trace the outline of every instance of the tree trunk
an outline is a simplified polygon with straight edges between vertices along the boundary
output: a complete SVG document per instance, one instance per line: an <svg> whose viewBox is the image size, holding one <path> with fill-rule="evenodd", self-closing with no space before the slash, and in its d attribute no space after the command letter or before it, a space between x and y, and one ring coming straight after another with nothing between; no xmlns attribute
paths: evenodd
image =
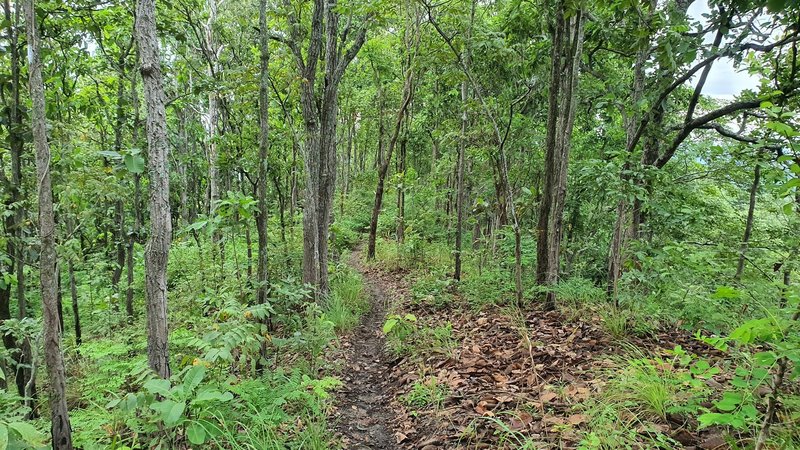
<svg viewBox="0 0 800 450"><path fill-rule="evenodd" d="M168 343L167 308L167 284L166 273L171 235L171 222L169 196L168 148L165 103L160 62L159 42L156 30L156 13L154 0L137 0L136 34L141 60L141 72L147 109L148 172L150 179L150 233L145 252L145 288L147 308L148 346L148 364L161 378L169 378L170 374Z"/></svg>
<svg viewBox="0 0 800 450"><path fill-rule="evenodd" d="M630 211L628 199L623 195L618 201L614 226L609 251L607 294L618 307L618 285L621 275L627 238L638 239L639 226L643 217L642 201L638 197L633 199L633 209ZM634 148L633 144L641 116L637 111L638 105L644 93L645 81L645 63L651 54L650 39L640 41L637 51L633 71L632 93L629 110L623 116L626 135L626 148L630 150L626 156L631 157ZM653 153L658 154L658 143L649 138L643 145L644 149L641 159L641 167L654 162ZM647 17L639 16L639 27L646 27L651 19L656 7L656 0L650 0L649 5L649 11ZM623 165L623 169L620 177L624 184L630 181L629 174L632 162L628 160ZM626 236L629 220L631 224L630 236ZM641 185L644 181L637 179L636 184Z"/></svg>
<svg viewBox="0 0 800 450"><path fill-rule="evenodd" d="M80 346L82 342L82 334L80 320L79 306L76 282L74 271L73 263L70 259L68 263L68 269L69 285L74 322L75 342L76 346Z"/></svg>
<svg viewBox="0 0 800 450"><path fill-rule="evenodd" d="M399 244L403 244L405 236L404 234L405 228L405 182L407 158L406 156L407 144L407 135L408 115L406 115L404 126L403 136L400 140L400 146L397 155L398 171L400 174L400 184L397 189L397 212L396 239Z"/></svg>
<svg viewBox="0 0 800 450"><path fill-rule="evenodd" d="M119 297L120 291L119 286L125 262L126 248L124 206L122 197L115 201L114 208L114 222L117 226L113 233L114 243L116 250L116 259L113 266L112 279L112 284L113 290L117 297L114 301L113 306L115 312L119 307ZM129 50L121 51L117 65L118 76L117 85L116 112L114 135L114 149L119 155L122 151L123 143L123 132L126 119L124 106L125 88L124 83L125 77L126 57Z"/></svg>
<svg viewBox="0 0 800 450"><path fill-rule="evenodd" d="M66 402L66 386L64 362L61 347L61 335L59 328L56 269L57 259L55 240L55 221L50 171L51 156L47 135L47 127L44 89L40 56L40 43L37 27L34 0L28 0L24 2L27 33L29 64L28 68L30 95L32 102L32 132L36 154L38 188L40 248L40 272L45 360L47 367L50 395L52 445L54 449L72 449L71 427Z"/></svg>
<svg viewBox="0 0 800 450"><path fill-rule="evenodd" d="M565 10L566 6L563 0L558 2L553 40L545 161L545 181L537 229L538 233L537 248L537 284L548 288L545 294L545 308L554 309L556 296L553 290L559 279L560 248L563 232L563 217L564 201L566 196L568 160L577 101L576 92L583 42L584 13L580 10L570 14Z"/></svg>
<svg viewBox="0 0 800 450"><path fill-rule="evenodd" d="M461 98L462 104L461 125L458 148L457 163L456 186L456 214L457 218L456 223L454 262L454 271L453 278L457 281L461 281L462 263L462 240L464 217L464 204L465 200L464 185L464 172L466 145L466 134L468 123L467 107L468 97L468 84L467 80L463 80L461 86ZM469 52L465 50L465 64L469 64ZM473 14L474 12L474 1L473 3Z"/></svg>
<svg viewBox="0 0 800 450"><path fill-rule="evenodd" d="M213 216L220 198L219 193L219 177L217 136L219 117L219 107L220 99L218 94L215 90L211 90L208 95L208 106L205 117L205 122L207 145L209 198L208 209L209 217ZM216 44L213 29L217 16L217 0L206 0L209 14L208 20L204 27L205 48L207 53L206 57L208 65L208 74L211 79L216 79L218 61ZM214 237L215 243L219 238L219 234L215 232Z"/></svg>
<svg viewBox="0 0 800 450"><path fill-rule="evenodd" d="M303 221L304 246L303 261L303 282L315 287L315 298L325 297L328 292L328 238L336 176L336 129L338 109L338 89L345 70L363 45L366 38L366 28L362 27L353 34L355 39L346 50L342 52L340 38L351 33L339 33L339 11L335 0L314 0L308 49L304 52L298 46L303 40L299 33L298 19L292 12L288 15L290 38L285 41L294 56L299 74L304 80L300 88L301 108L306 130L306 163L307 189ZM324 84L318 87L317 64L321 60L324 65Z"/></svg>
<svg viewBox="0 0 800 450"><path fill-rule="evenodd" d="M397 114L394 130L387 149L385 158L380 163L378 171L378 178L369 230L367 259L372 260L375 258L376 248L376 238L378 221L383 199L385 180L388 170L393 152L396 145L405 113L413 95L413 76L411 60L410 54L408 64L406 71L403 92L403 99Z"/></svg>
<svg viewBox="0 0 800 450"><path fill-rule="evenodd" d="M740 281L744 268L747 251L752 232L757 194L760 182L760 164L756 162L753 180L749 194L749 204L744 234L740 249L739 257L736 272L734 278L737 282Z"/></svg>
<svg viewBox="0 0 800 450"><path fill-rule="evenodd" d="M269 100L269 49L267 21L267 0L260 0L259 17L259 39L260 61L259 90L259 159L257 188L258 194L258 210L256 217L258 240L257 269L257 304L266 303L269 286L268 257L268 236L267 232L268 212L267 205L269 130L268 116Z"/></svg>
<svg viewBox="0 0 800 450"><path fill-rule="evenodd" d="M134 318L134 310L133 306L134 292L133 288L134 282L134 254L135 244L139 239L142 228L141 198L141 175L137 173L133 174L134 188L134 192L132 209L134 222L132 230L127 237L126 262L127 272L126 307L126 311L128 322L132 322ZM131 71L130 93L134 116L132 131L132 139L133 145L138 146L139 142L140 115L139 110L139 97L137 87L137 76L136 71Z"/></svg>
<svg viewBox="0 0 800 450"><path fill-rule="evenodd" d="M11 71L11 105L6 108L9 134L8 136L11 160L11 180L6 179L4 172L0 176L7 187L8 196L6 208L13 209L13 213L6 216L4 221L6 236L6 251L10 260L8 264L0 263L0 271L16 275L16 292L18 304L18 318L26 316L25 282L24 273L24 256L22 242L25 211L20 201L22 185L21 158L23 147L23 139L16 130L21 129L20 98L20 70L18 36L19 8L15 8L13 17L9 0L4 0L4 16L7 24ZM10 305L12 294L11 284L4 284L0 290L0 324L11 317ZM18 367L26 365L23 359L23 354L17 347L17 343L11 333L4 333L2 338L4 345ZM19 390L20 396L24 396L24 390ZM25 369L13 371L25 373Z"/></svg>

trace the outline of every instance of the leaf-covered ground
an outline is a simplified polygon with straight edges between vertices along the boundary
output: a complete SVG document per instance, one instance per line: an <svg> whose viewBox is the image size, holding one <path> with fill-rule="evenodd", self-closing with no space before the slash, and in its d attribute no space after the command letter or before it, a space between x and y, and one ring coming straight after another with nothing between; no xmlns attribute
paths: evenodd
<svg viewBox="0 0 800 450"><path fill-rule="evenodd" d="M614 337L602 323L604 319L588 310L582 313L501 307L477 309L462 308L457 294L444 305L412 299L411 290L416 276L407 270L385 270L381 265L361 263L363 256L357 252L349 262L363 274L372 298L372 311L344 342L343 389L338 393L339 403L333 414L345 448L471 449L476 448L683 448L714 449L733 448L738 437L714 427L700 429L690 407L709 407L728 376L726 370L706 368L705 363L729 369L722 353L680 329L659 330L640 336ZM387 315L414 329L401 340L381 329ZM704 364L691 364L699 357Z"/></svg>

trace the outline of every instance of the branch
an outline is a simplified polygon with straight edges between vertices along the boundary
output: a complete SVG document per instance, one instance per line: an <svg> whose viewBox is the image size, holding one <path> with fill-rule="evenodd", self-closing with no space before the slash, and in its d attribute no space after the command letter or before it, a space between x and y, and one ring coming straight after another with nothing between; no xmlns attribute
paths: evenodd
<svg viewBox="0 0 800 450"><path fill-rule="evenodd" d="M353 43L347 50L339 61L334 73L334 75L337 80L341 79L347 67L357 55L364 44L366 40L367 27L369 19L369 16L363 25L359 30Z"/></svg>

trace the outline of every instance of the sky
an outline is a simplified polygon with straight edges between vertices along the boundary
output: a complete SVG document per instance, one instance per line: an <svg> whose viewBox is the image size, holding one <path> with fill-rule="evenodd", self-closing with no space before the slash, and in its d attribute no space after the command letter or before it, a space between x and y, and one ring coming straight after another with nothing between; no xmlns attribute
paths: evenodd
<svg viewBox="0 0 800 450"><path fill-rule="evenodd" d="M730 58L723 58L715 63L710 72L703 90L703 94L718 98L731 99L745 89L756 89L758 85L758 78L754 76L749 75L746 71L740 72L735 69ZM698 0L693 2L688 11L690 16L705 23L701 15L709 12L708 4L706 0ZM710 42L714 36L708 36L706 41ZM693 82L695 85L698 77L694 77Z"/></svg>

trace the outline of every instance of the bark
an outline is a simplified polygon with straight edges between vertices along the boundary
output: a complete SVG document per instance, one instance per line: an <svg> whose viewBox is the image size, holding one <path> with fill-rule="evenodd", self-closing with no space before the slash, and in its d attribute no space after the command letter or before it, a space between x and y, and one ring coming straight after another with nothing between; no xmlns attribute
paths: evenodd
<svg viewBox="0 0 800 450"><path fill-rule="evenodd" d="M36 157L38 188L40 248L40 282L42 305L44 348L49 384L52 444L54 449L72 449L71 427L66 402L66 383L58 316L56 267L57 259L55 240L55 220L50 170L51 158L47 134L47 127L44 86L42 76L42 63L40 59L40 43L37 26L34 0L27 0L24 4L28 43L28 51L29 63L28 67L30 95L32 103L32 132Z"/></svg>
<svg viewBox="0 0 800 450"><path fill-rule="evenodd" d="M364 44L366 37L366 23L354 32L339 33L339 13L336 0L314 0L307 50L302 51L299 44L303 41L300 31L299 19L295 16L289 0L284 0L288 11L289 39L281 39L289 48L294 57L299 74L304 81L300 86L301 108L306 130L305 157L307 183L303 222L304 245L303 256L303 282L313 286L316 299L328 294L328 239L336 177L336 132L338 108L338 89L345 70ZM320 61L324 64L323 81L320 85L317 75L317 65ZM355 36L349 47L344 50L343 39L348 35Z"/></svg>
<svg viewBox="0 0 800 450"><path fill-rule="evenodd" d="M138 241L142 227L142 219L140 206L141 188L140 184L141 175L137 173L133 175L134 180L133 215L134 223L132 231L127 237L126 262L127 271L126 308L126 312L129 322L132 322L135 314L133 306L134 294L133 286L134 284L134 255L135 243ZM132 140L133 144L138 146L140 121L139 106L139 97L137 87L137 76L135 71L132 71L131 76L131 92L130 92L134 114L134 118L132 130Z"/></svg>
<svg viewBox="0 0 800 450"><path fill-rule="evenodd" d="M407 132L407 126L409 118L407 113L404 122L404 127L403 135L400 139L400 146L397 155L397 171L401 174L400 183L397 189L397 212L396 239L398 243L403 244L405 236L404 234L405 228L405 189L404 182L406 173Z"/></svg>
<svg viewBox="0 0 800 450"><path fill-rule="evenodd" d="M458 147L456 185L456 230L454 259L454 273L453 278L457 281L461 281L462 263L462 238L464 223L464 204L465 200L464 185L464 165L466 146L466 133L468 121L466 106L468 99L468 88L467 81L463 80L461 87L461 92L462 108L460 137ZM473 3L473 14L474 12L474 1Z"/></svg>
<svg viewBox="0 0 800 450"><path fill-rule="evenodd" d="M462 239L464 224L464 209L465 197L464 180L466 141L466 136L468 124L467 104L469 97L468 80L464 79L461 85L461 101L462 105L461 124L458 149L456 172L456 224L454 258L454 273L453 278L457 281L461 281L462 263ZM476 2L472 0L471 5L470 21L465 40L468 43L471 37L475 13ZM471 63L471 53L467 44L465 46L463 59L465 67L469 70Z"/></svg>
<svg viewBox="0 0 800 450"><path fill-rule="evenodd" d="M220 102L219 94L215 90L211 90L208 95L208 106L205 117L205 122L207 145L209 201L208 207L209 217L214 215L219 200L219 173L218 160L219 156L217 142ZM208 67L208 74L211 79L215 79L218 71L218 49L215 39L213 29L217 16L217 0L208 0L207 5L209 12L209 18L204 27L204 46ZM215 234L215 242L220 237Z"/></svg>
<svg viewBox="0 0 800 450"><path fill-rule="evenodd" d="M23 141L18 132L21 128L20 101L20 69L18 39L19 9L15 8L13 19L9 0L4 0L4 14L7 24L11 71L11 104L6 108L8 125L8 133L11 161L11 180L6 179L4 171L1 176L8 193L7 208L11 209L11 205L15 205L13 214L7 215L4 220L5 231L8 236L6 240L6 251L11 260L9 264L0 264L0 271L16 275L17 281L18 318L26 316L25 282L24 273L24 255L22 245L23 227L25 211L20 202L22 185L21 160ZM11 318L10 306L12 294L12 285L5 285L0 291L0 323ZM17 366L25 366L23 355L11 333L3 334L3 343ZM24 396L24 388L19 390L20 396ZM20 372L24 374L26 370L21 368Z"/></svg>
<svg viewBox="0 0 800 450"><path fill-rule="evenodd" d="M112 286L115 294L119 297L120 291L119 286L126 259L126 247L125 224L124 209L123 198L115 200L114 209L114 222L117 226L113 232L113 236L116 253L116 260L113 266L112 279ZM126 61L129 50L129 48L121 49L117 64L118 79L117 88L116 111L114 134L114 149L118 154L122 152L123 142L123 132L126 119L124 106ZM113 308L116 312L119 307L118 298L114 300Z"/></svg>
<svg viewBox="0 0 800 450"><path fill-rule="evenodd" d="M537 284L548 289L544 295L545 308L550 309L555 307L556 294L552 289L559 281L560 249L563 232L563 214L567 183L567 171L572 132L577 102L576 95L583 41L584 11L576 11L568 17L564 1L560 1L557 8L556 23L554 29L546 142L545 169L545 180L539 214L537 248Z"/></svg>
<svg viewBox="0 0 800 450"><path fill-rule="evenodd" d="M258 210L256 217L258 240L257 269L257 301L260 305L266 302L269 285L267 220L268 222L267 193L269 135L268 113L269 101L269 56L267 18L267 0L260 0L259 17L259 38L260 60L259 93L259 161L257 188L258 194Z"/></svg>
<svg viewBox="0 0 800 450"><path fill-rule="evenodd" d="M754 218L754 214L756 203L757 192L759 187L761 174L760 171L760 164L756 163L754 170L754 175L749 194L749 203L745 229L740 248L736 272L733 278L737 281L740 280L743 272L746 258L746 253L748 249L753 227Z"/></svg>
<svg viewBox="0 0 800 450"><path fill-rule="evenodd" d="M408 63L405 76L402 101L396 117L394 129L386 152L386 156L380 163L378 170L378 179L373 206L369 229L368 246L367 258L372 261L375 257L376 247L377 228L380 211L382 206L385 182L393 151L396 146L406 109L410 103L414 91L413 82L413 73L410 59Z"/></svg>
<svg viewBox="0 0 800 450"><path fill-rule="evenodd" d="M58 318L59 332L60 336L64 334L63 300L62 282L61 271L61 266L57 261L56 266L56 271L55 275L57 283L56 290L56 299Z"/></svg>
<svg viewBox="0 0 800 450"><path fill-rule="evenodd" d="M139 48L141 63L140 71L142 76L147 112L148 173L150 180L150 196L149 200L150 220L150 233L145 252L145 289L147 308L148 348L148 364L161 378L169 378L170 374L168 343L167 310L167 285L166 272L171 234L171 222L169 196L168 148L165 103L160 62L159 42L156 30L156 14L154 0L138 0L136 12L136 36Z"/></svg>
<svg viewBox="0 0 800 450"><path fill-rule="evenodd" d="M69 286L71 298L71 303L74 321L75 342L76 346L80 346L82 342L82 333L80 320L79 303L76 283L74 271L73 262L69 260L68 265Z"/></svg>
<svg viewBox="0 0 800 450"><path fill-rule="evenodd" d="M14 272L17 278L16 291L18 306L18 318L27 317L27 310L25 293L24 252L23 248L25 211L24 207L20 201L22 197L22 156L24 140L21 134L23 125L20 98L21 79L20 74L19 35L18 29L20 16L19 8L15 8L13 18L9 0L4 0L5 19L8 23L8 32L11 79L11 103L7 109L9 147L11 160L11 178L9 186L9 204L14 206L14 214L6 218L6 230L13 238L7 240L7 253L13 259L9 270Z"/></svg>

